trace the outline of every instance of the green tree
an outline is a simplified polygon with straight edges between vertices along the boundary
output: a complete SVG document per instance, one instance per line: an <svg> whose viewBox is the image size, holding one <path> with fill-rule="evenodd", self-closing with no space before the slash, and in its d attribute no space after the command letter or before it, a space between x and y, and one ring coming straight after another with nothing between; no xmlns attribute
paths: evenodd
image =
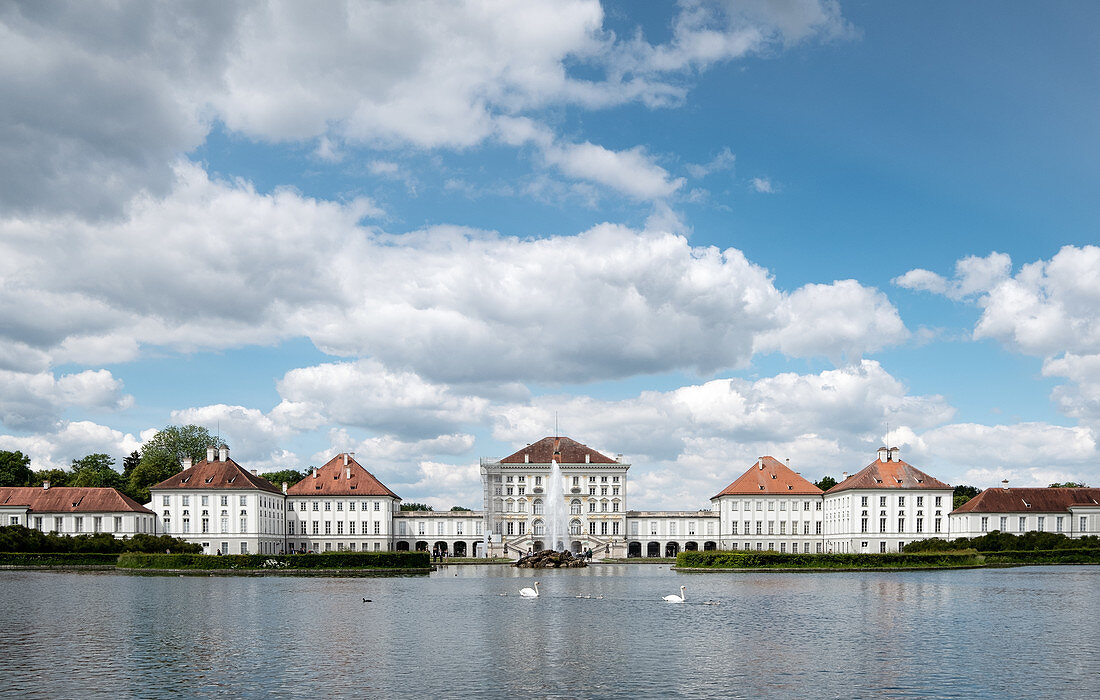
<svg viewBox="0 0 1100 700"><path fill-rule="evenodd" d="M30 458L19 451L0 451L0 486L24 486L33 485L33 473L29 466Z"/></svg>
<svg viewBox="0 0 1100 700"><path fill-rule="evenodd" d="M1084 488L1087 486L1083 483L1071 482L1066 482L1062 483L1053 483L1048 486L1051 488Z"/></svg>
<svg viewBox="0 0 1100 700"><path fill-rule="evenodd" d="M401 511L433 511L432 507L428 505L420 503L402 503L400 507Z"/></svg>
<svg viewBox="0 0 1100 700"><path fill-rule="evenodd" d="M469 508L464 507L456 505L451 507L450 512L471 512L473 511Z"/></svg>
<svg viewBox="0 0 1100 700"><path fill-rule="evenodd" d="M123 467L122 476L124 481L128 481L130 475L140 462L141 454L137 451L133 451L130 455L125 458L123 462Z"/></svg>
<svg viewBox="0 0 1100 700"><path fill-rule="evenodd" d="M833 477L829 476L825 476L819 481L815 483L815 487L816 486L823 491L827 491L831 488L837 484L837 482Z"/></svg>
<svg viewBox="0 0 1100 700"><path fill-rule="evenodd" d="M277 471L264 473L261 476L276 486L280 486L285 482L288 486L292 486L306 477L303 473L292 469L285 469Z"/></svg>
<svg viewBox="0 0 1100 700"><path fill-rule="evenodd" d="M70 485L71 474L63 469L57 468L50 468L52 469L37 470L33 472L32 485L40 485L44 482L48 481L52 487L64 487Z"/></svg>
<svg viewBox="0 0 1100 700"><path fill-rule="evenodd" d="M177 466L181 464L183 458L188 457L197 462L205 458L207 447L216 444L216 439L206 428L194 425L176 426L170 425L159 431L156 435L143 445L141 454L142 460L153 453L167 453L174 458Z"/></svg>
<svg viewBox="0 0 1100 700"><path fill-rule="evenodd" d="M70 485L77 487L94 487L121 488L125 486L121 474L114 469L115 460L104 453L95 453L72 461Z"/></svg>
<svg viewBox="0 0 1100 700"><path fill-rule="evenodd" d="M974 486L960 485L956 485L953 491L953 508L957 508L978 495L982 491Z"/></svg>
<svg viewBox="0 0 1100 700"><path fill-rule="evenodd" d="M149 487L169 478L180 471L180 464L173 455L166 451L158 451L144 455L139 463L132 471L126 485L125 493L140 503L148 503L150 499Z"/></svg>

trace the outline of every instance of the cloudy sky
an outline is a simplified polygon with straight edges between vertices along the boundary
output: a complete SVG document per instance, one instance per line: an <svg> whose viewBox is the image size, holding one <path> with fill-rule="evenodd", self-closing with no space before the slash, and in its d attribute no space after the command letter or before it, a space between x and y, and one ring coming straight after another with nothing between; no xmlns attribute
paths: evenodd
<svg viewBox="0 0 1100 700"><path fill-rule="evenodd" d="M502 456L555 431L632 462L631 508L696 508L764 453L787 459L810 479L861 469L888 436L909 462L950 483L1036 485L1069 479L1100 483L1100 121L1098 5L1087 3L604 2L152 3L0 3L0 449L23 450L40 469L98 451L121 458L166 424L196 423L221 432L241 464L262 470L318 464L349 450L406 500L480 507L477 460Z"/></svg>

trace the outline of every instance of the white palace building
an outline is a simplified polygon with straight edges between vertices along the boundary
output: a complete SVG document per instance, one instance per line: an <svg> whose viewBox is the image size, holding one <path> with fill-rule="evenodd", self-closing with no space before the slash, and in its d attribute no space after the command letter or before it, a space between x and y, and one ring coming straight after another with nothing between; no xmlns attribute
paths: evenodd
<svg viewBox="0 0 1100 700"><path fill-rule="evenodd" d="M900 551L906 543L925 538L973 537L996 530L1017 534L1033 531L1059 532L1071 537L1100 534L1100 488L1006 488L990 488L952 512L952 487L900 459L898 447L880 448L874 461L824 492L783 462L764 455L712 498L709 511L641 511L628 509L629 465L620 454L610 457L567 437L545 437L501 459L481 461L482 511L402 511L400 498L348 453L339 454L292 486L273 484L229 458L228 446L209 447L206 458L150 488L151 501L143 507L111 489L43 488L0 489L0 515L5 522L58 533L109 532L119 537L141 532L170 535L202 545L204 552L277 554L287 552L439 550L457 556L513 556L548 547L548 516L556 506L565 515L566 546L577 553L591 549L596 558L673 556L684 550L745 550L807 553ZM559 467L561 493L551 487L550 477L554 462Z"/></svg>
<svg viewBox="0 0 1100 700"><path fill-rule="evenodd" d="M907 542L932 537L973 536L996 528L1011 532L1048 529L1074 536L1100 533L1100 489L989 489L952 514L952 487L900 459L899 448L880 448L874 461L824 492L783 462L764 455L711 499L710 511L641 511L628 509L629 465L619 453L612 458L568 437L545 437L503 458L481 461L483 511L401 511L401 499L348 453L339 454L294 485L277 487L232 461L225 446L210 449L206 459L152 488L149 509L156 513L158 531L201 544L206 552L231 552L439 550L458 556L513 556L548 546L547 518L555 498L567 516L567 547L576 552L591 549L595 557L671 557L683 550L768 550L805 553L899 551ZM560 468L562 493L551 492L550 475L554 461Z"/></svg>

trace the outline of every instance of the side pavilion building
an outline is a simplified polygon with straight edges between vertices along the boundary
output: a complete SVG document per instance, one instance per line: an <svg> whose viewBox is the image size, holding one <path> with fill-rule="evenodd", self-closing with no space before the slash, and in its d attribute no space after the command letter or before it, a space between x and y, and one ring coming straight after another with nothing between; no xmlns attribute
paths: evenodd
<svg viewBox="0 0 1100 700"><path fill-rule="evenodd" d="M770 550L795 553L820 553L823 548L822 530L823 512L822 490L794 471L787 465L770 456L763 456L738 478L711 499L719 515L721 526L720 550Z"/></svg>

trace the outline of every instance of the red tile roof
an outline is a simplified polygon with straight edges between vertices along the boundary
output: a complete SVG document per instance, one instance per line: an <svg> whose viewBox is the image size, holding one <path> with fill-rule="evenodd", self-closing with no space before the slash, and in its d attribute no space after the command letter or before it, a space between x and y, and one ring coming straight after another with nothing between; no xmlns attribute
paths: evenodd
<svg viewBox="0 0 1100 700"><path fill-rule="evenodd" d="M53 487L46 489L39 487L0 487L0 506L26 506L30 512L53 513L77 513L132 512L152 515L153 513L129 497L112 488L72 487Z"/></svg>
<svg viewBox="0 0 1100 700"><path fill-rule="evenodd" d="M1067 512L1070 505L1100 505L1100 488L1001 488L997 487L985 490L953 511L953 513L1058 512Z"/></svg>
<svg viewBox="0 0 1100 700"><path fill-rule="evenodd" d="M504 464L521 464L527 462L538 464L549 464L554 459L560 464L585 464L587 454L589 463L598 464L618 464L618 461L600 453L579 442L567 437L545 437L500 460ZM529 455L529 460L525 460L525 455Z"/></svg>
<svg viewBox="0 0 1100 700"><path fill-rule="evenodd" d="M732 483L712 498L730 495L758 495L762 494L787 495L822 495L822 490L770 455L761 458Z"/></svg>
<svg viewBox="0 0 1100 700"><path fill-rule="evenodd" d="M384 485L372 474L363 467L348 453L346 467L344 462L345 454L341 453L316 470L316 477L311 473L304 479L288 489L287 493L291 496L386 496L400 498Z"/></svg>
<svg viewBox="0 0 1100 700"><path fill-rule="evenodd" d="M211 489L260 490L282 494L281 488L275 486L262 477L253 474L231 459L223 460L204 460L185 470L151 487L150 490L178 489Z"/></svg>
<svg viewBox="0 0 1100 700"><path fill-rule="evenodd" d="M825 493L832 493L855 489L918 489L951 490L951 486L930 476L902 460L881 461L877 459L871 464L832 487Z"/></svg>

